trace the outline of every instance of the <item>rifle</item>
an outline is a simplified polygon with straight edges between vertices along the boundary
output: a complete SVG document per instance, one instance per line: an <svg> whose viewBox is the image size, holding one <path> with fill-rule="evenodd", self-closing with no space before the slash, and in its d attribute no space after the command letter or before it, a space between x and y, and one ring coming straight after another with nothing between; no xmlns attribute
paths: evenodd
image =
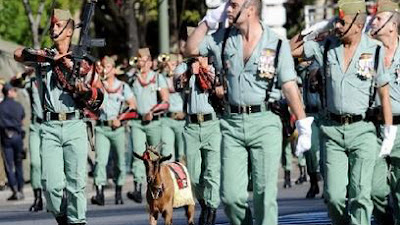
<svg viewBox="0 0 400 225"><path fill-rule="evenodd" d="M74 86L77 79L79 79L80 71L83 60L85 60L92 64L98 59L89 54L92 47L104 47L106 44L104 39L92 39L90 36L90 25L93 15L95 9L95 5L97 2L97 0L90 0L85 6L83 13L82 22L76 27L81 28L79 40L78 45L73 46L71 55L73 63L73 68L70 77L66 79Z"/></svg>

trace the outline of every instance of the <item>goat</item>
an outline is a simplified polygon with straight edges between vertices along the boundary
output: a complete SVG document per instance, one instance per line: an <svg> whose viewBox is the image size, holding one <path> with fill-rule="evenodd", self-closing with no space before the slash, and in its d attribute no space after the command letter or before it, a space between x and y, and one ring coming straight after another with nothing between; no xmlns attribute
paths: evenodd
<svg viewBox="0 0 400 225"><path fill-rule="evenodd" d="M164 218L166 225L171 225L172 223L173 209L175 188L174 183L169 166L163 162L170 160L173 155L163 156L159 153L162 143L159 144L155 147L146 144L146 149L142 156L141 156L134 152L134 156L143 161L146 169L147 185L146 197L149 207L149 225L156 225L159 213L161 213ZM189 225L194 225L194 219L195 207L194 202L191 204L185 205L186 215L187 216Z"/></svg>

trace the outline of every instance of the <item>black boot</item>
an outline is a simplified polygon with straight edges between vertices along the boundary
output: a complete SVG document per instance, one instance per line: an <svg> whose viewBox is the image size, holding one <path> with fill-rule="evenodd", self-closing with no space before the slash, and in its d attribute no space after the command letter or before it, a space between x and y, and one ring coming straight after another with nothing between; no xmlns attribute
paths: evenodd
<svg viewBox="0 0 400 225"><path fill-rule="evenodd" d="M61 216L57 216L56 218L56 222L57 220L58 225L68 225L68 223L67 216L65 215Z"/></svg>
<svg viewBox="0 0 400 225"><path fill-rule="evenodd" d="M128 192L127 195L128 198L136 202L137 203L142 203L142 193L141 195L142 184L140 183L134 182L134 191L132 192Z"/></svg>
<svg viewBox="0 0 400 225"><path fill-rule="evenodd" d="M208 212L206 204L204 200L202 199L203 200L199 200L199 203L201 207L201 211L199 219L199 225L205 225L207 220L208 214Z"/></svg>
<svg viewBox="0 0 400 225"><path fill-rule="evenodd" d="M207 219L205 224L208 225L215 225L216 215L216 209L209 207L207 207Z"/></svg>
<svg viewBox="0 0 400 225"><path fill-rule="evenodd" d="M103 186L99 185L97 186L96 187L96 195L91 198L91 203L97 205L104 206L105 202L104 201L104 191Z"/></svg>
<svg viewBox="0 0 400 225"><path fill-rule="evenodd" d="M291 184L290 171L285 171L284 176L284 183L283 187L286 188L291 188Z"/></svg>
<svg viewBox="0 0 400 225"><path fill-rule="evenodd" d="M13 201L20 200L24 199L24 195L23 195L22 191L17 191L17 187L15 186L13 186L12 188L11 186L12 194L7 200L9 201Z"/></svg>
<svg viewBox="0 0 400 225"><path fill-rule="evenodd" d="M121 205L124 204L121 193L122 191L122 186L117 185L116 187L115 194L115 203L116 205L121 204Z"/></svg>
<svg viewBox="0 0 400 225"><path fill-rule="evenodd" d="M318 178L318 174L316 173L310 173L310 183L311 185L309 191L307 193L306 198L315 198L316 195L319 194Z"/></svg>
<svg viewBox="0 0 400 225"><path fill-rule="evenodd" d="M35 196L34 203L32 205L29 209L29 211L33 211L35 212L43 210L43 204L42 195L42 191L39 187L38 189L34 189L34 198Z"/></svg>
<svg viewBox="0 0 400 225"><path fill-rule="evenodd" d="M299 166L300 174L299 178L297 179L299 180L296 180L295 184L301 184L307 181L306 168L305 166Z"/></svg>

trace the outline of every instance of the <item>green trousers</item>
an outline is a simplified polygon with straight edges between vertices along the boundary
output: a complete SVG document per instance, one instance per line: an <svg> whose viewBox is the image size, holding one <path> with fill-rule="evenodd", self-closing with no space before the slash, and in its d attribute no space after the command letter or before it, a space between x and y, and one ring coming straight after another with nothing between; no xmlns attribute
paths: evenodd
<svg viewBox="0 0 400 225"><path fill-rule="evenodd" d="M41 131L40 124L35 122L30 123L29 137L29 141L30 161L30 167L31 185L33 189L40 189L42 188L41 179L41 159L40 155L41 143L40 134L41 136Z"/></svg>
<svg viewBox="0 0 400 225"><path fill-rule="evenodd" d="M114 131L111 127L103 126L96 126L95 131L95 141L96 161L94 173L94 181L97 186L102 185L106 185L107 178L106 167L109 159L110 149L115 150L117 162L115 170L114 179L115 184L122 187L125 183L126 172L125 157L125 131L124 127L120 127Z"/></svg>
<svg viewBox="0 0 400 225"><path fill-rule="evenodd" d="M222 168L221 199L225 206L225 211L232 225L254 224L248 201L248 158L250 157L252 174L253 188L253 196L255 224L259 225L263 224L268 225L272 225L277 224L278 220L277 192L278 172L282 148L282 126L280 118L271 112L264 112L249 114L230 114L221 120L222 144Z"/></svg>
<svg viewBox="0 0 400 225"><path fill-rule="evenodd" d="M163 146L161 154L165 156L171 154L175 157L171 158L176 160L174 161L179 161L183 159L184 155L184 147L182 133L183 133L183 129L185 125L185 121L183 120L175 120L171 118L162 118L162 140L165 144Z"/></svg>
<svg viewBox="0 0 400 225"><path fill-rule="evenodd" d="M377 158L377 160L374 169L371 197L374 205L373 215L378 224L388 224L387 220L388 221L393 214L393 212L389 204L389 198L390 192L392 192L395 224L400 225L400 202L399 204L400 198L400 133L398 130L395 141L390 157L386 158ZM378 139L379 146L377 150L377 154L379 153L382 140ZM381 137L383 134L383 125L381 128Z"/></svg>
<svg viewBox="0 0 400 225"><path fill-rule="evenodd" d="M282 166L284 170L285 171L292 171L292 157L293 159L291 144L289 138L284 138L283 140L282 158L281 163L282 161ZM300 160L299 161L300 163Z"/></svg>
<svg viewBox="0 0 400 225"><path fill-rule="evenodd" d="M307 115L314 117L314 121L312 124L312 139L311 146L310 150L304 153L304 155L306 162L307 168L307 172L308 174L320 172L319 170L320 160L320 143L321 135L319 129L320 131L320 118L319 114L313 114Z"/></svg>
<svg viewBox="0 0 400 225"><path fill-rule="evenodd" d="M54 121L44 122L41 127L42 147L42 182L45 195L47 202L47 209L56 216L61 216L66 215L69 223L81 223L86 221L86 211L87 205L85 191L87 176L87 157L89 145L87 135L86 124L81 120L72 120L68 121Z"/></svg>
<svg viewBox="0 0 400 225"><path fill-rule="evenodd" d="M131 120L131 131L133 146L133 151L141 156L145 150L146 146L146 141L150 145L154 146L160 143L161 139L161 121L157 120L153 121L146 125L143 125L140 120ZM142 160L133 157L132 168L133 178L135 182L142 183L145 181L146 174L144 165Z"/></svg>
<svg viewBox="0 0 400 225"><path fill-rule="evenodd" d="M221 163L221 136L219 120L216 119L199 124L193 123L187 123L184 128L183 136L185 153L187 160L187 167L194 189L197 200L204 200L207 206L217 209L220 203L220 185Z"/></svg>
<svg viewBox="0 0 400 225"><path fill-rule="evenodd" d="M326 138L326 189L324 194L327 201L328 209L330 217L334 225L344 224L356 224L365 225L370 224L372 210L371 189L373 170L373 165L375 164L377 143L376 131L374 125L370 122L361 121L350 124L342 125L332 121L327 120L321 128L321 130ZM346 194L348 192L348 204L349 216L346 210Z"/></svg>

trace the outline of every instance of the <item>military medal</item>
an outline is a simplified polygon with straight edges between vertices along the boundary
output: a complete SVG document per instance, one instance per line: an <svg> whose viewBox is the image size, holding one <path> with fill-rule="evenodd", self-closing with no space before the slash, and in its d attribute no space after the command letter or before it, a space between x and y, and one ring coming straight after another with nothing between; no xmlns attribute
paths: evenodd
<svg viewBox="0 0 400 225"><path fill-rule="evenodd" d="M373 60L372 54L368 53L362 53L359 59L358 68L358 76L362 79L371 79L374 75L375 73L373 65L374 65Z"/></svg>
<svg viewBox="0 0 400 225"><path fill-rule="evenodd" d="M264 49L261 54L258 65L258 73L260 78L272 79L274 77L276 69L274 66L275 58L275 54L276 56L275 50L269 49Z"/></svg>

